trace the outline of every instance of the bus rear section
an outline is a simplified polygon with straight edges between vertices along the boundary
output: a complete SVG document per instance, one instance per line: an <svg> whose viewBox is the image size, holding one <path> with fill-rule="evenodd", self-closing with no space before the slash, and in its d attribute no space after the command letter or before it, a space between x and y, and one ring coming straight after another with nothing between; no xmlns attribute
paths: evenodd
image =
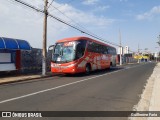
<svg viewBox="0 0 160 120"><path fill-rule="evenodd" d="M75 38L70 38L57 41L57 42L53 50L51 66L51 71L54 73L67 73L72 74L79 73L83 72L90 73L90 71L95 71L93 70L101 69L110 68L111 62L113 58L114 58L112 54L108 54L116 51L110 48L113 48L109 46L100 42L96 41L86 37L77 37Z"/></svg>

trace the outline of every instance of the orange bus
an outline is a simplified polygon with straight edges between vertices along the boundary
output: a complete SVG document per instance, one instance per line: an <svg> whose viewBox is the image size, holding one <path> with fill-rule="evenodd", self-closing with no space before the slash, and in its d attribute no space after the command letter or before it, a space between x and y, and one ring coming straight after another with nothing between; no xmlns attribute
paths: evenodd
<svg viewBox="0 0 160 120"><path fill-rule="evenodd" d="M87 74L88 74L92 71L100 69L103 69L110 68L110 66L116 66L116 50L115 48L96 40L86 37L73 37L71 38L67 38L60 40L57 41L54 47L52 52L51 71L54 73L67 73L72 74L84 72Z"/></svg>

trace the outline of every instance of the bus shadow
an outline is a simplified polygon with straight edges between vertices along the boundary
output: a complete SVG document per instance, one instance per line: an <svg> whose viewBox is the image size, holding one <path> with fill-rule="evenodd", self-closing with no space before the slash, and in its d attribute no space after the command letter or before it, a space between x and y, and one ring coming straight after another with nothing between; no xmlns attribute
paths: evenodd
<svg viewBox="0 0 160 120"><path fill-rule="evenodd" d="M109 73L123 69L125 68L122 67L111 67L113 68L100 70L93 71L89 74L82 73L72 74L67 74L63 76L67 77L84 77L96 75L102 75L108 73Z"/></svg>

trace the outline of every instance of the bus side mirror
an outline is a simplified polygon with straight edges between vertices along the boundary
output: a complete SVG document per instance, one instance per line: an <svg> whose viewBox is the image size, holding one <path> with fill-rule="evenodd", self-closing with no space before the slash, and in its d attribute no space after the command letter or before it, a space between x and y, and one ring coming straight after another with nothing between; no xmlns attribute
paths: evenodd
<svg viewBox="0 0 160 120"><path fill-rule="evenodd" d="M48 51L53 50L55 46L56 45L52 45L48 47Z"/></svg>

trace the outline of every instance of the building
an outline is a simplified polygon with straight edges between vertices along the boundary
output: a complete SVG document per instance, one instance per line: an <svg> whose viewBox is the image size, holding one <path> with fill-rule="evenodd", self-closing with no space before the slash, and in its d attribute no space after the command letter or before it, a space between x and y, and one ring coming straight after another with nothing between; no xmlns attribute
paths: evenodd
<svg viewBox="0 0 160 120"><path fill-rule="evenodd" d="M8 71L19 70L21 67L21 50L25 50L29 51L31 50L31 46L30 45L27 41L23 40L16 39L10 38L0 37L0 71Z"/></svg>
<svg viewBox="0 0 160 120"><path fill-rule="evenodd" d="M124 50L124 54L129 54L129 47L127 46L125 46Z"/></svg>
<svg viewBox="0 0 160 120"><path fill-rule="evenodd" d="M123 55L124 54L124 50L122 46L120 50L120 48L119 46L117 53L118 54L122 53L120 54ZM120 53L120 51L121 51L121 52Z"/></svg>

